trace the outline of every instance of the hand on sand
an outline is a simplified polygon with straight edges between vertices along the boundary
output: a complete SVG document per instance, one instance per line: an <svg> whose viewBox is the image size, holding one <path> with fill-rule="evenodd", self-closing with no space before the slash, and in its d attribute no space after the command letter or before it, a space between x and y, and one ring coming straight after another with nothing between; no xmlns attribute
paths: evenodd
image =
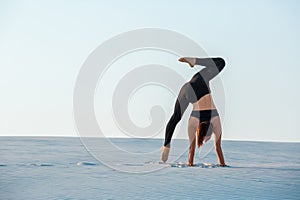
<svg viewBox="0 0 300 200"><path fill-rule="evenodd" d="M219 167L231 167L229 165L223 164L218 164Z"/></svg>
<svg viewBox="0 0 300 200"><path fill-rule="evenodd" d="M194 67L194 66L196 63L196 58L186 57L182 57L178 59L178 61L188 63L190 67Z"/></svg>
<svg viewBox="0 0 300 200"><path fill-rule="evenodd" d="M170 147L162 146L161 149L162 152L161 159L164 164L168 159L169 154L170 150Z"/></svg>

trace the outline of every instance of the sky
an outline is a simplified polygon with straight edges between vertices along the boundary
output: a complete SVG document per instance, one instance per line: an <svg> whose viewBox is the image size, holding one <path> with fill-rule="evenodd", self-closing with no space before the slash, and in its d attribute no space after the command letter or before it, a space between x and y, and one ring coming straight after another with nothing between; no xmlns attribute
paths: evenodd
<svg viewBox="0 0 300 200"><path fill-rule="evenodd" d="M225 58L227 64L220 76L225 95L225 103L216 100L217 107L222 107L220 111L223 128L223 138L229 140L273 141L300 142L300 136L298 128L298 116L300 97L299 90L300 80L297 76L300 72L300 60L298 59L300 50L300 2L291 0L283 1L275 0L267 1L221 1L160 1L156 0L148 1L75 1L22 1L0 1L0 89L1 93L0 136L78 136L73 114L73 95L76 79L83 64L90 54L102 43L119 34L140 28L157 28L175 31L186 36L199 44L209 56L220 56ZM132 67L136 57L148 58L144 63L161 62L165 59L174 66L179 73L183 73L187 81L195 71L188 72L177 60L176 56L161 52L145 52L141 55L134 53L119 60L112 67L111 72L119 71L124 63ZM102 90L98 88L95 97L95 111L100 124L105 124L106 137L123 137L123 133L118 133L117 126L109 117L110 112L100 107L110 101L105 92L114 89L112 88ZM129 106L129 113L135 123L143 125L149 123L149 105L138 91L133 99L135 103ZM164 104L166 121L170 117L175 97L160 88L144 87L146 93L158 92L161 98L153 98L152 104ZM187 138L187 132L175 133L175 138ZM164 134L163 128L155 137L162 138ZM119 77L110 84L116 85ZM142 116L141 109L148 114ZM186 126L187 121L180 122ZM138 64L142 64L140 58ZM185 116L189 115L189 110Z"/></svg>

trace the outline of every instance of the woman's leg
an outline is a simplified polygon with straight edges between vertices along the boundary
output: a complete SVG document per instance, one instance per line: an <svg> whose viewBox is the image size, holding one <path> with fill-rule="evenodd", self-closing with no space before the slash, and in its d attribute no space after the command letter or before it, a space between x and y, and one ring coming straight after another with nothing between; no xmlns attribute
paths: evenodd
<svg viewBox="0 0 300 200"><path fill-rule="evenodd" d="M205 67L209 68L213 68L217 67L220 72L225 66L225 60L222 58L218 57L216 58L196 58L195 63L197 65L205 66Z"/></svg>
<svg viewBox="0 0 300 200"><path fill-rule="evenodd" d="M198 65L205 66L205 68L201 70L200 71L201 76L205 79L207 80L211 80L213 78L223 70L225 66L225 61L224 59L219 57L215 58L197 58L187 57L183 57L179 59L180 62L184 62L188 63L192 68L194 65Z"/></svg>
<svg viewBox="0 0 300 200"><path fill-rule="evenodd" d="M174 111L167 125L165 135L165 139L164 146L169 147L170 147L170 143L172 138L172 136L176 127L176 126L181 119L183 114L188 106L189 102L186 98L186 88L188 87L186 83L181 89L175 104Z"/></svg>
<svg viewBox="0 0 300 200"><path fill-rule="evenodd" d="M225 161L222 150L221 145L222 130L220 117L218 116L212 118L211 122L213 126L213 131L215 135L215 139L214 142L215 146L216 154L217 155L220 166L226 166Z"/></svg>
<svg viewBox="0 0 300 200"><path fill-rule="evenodd" d="M165 162L167 161L170 149L170 144L172 137L173 134L176 127L176 126L181 119L183 114L188 106L189 102L186 98L186 89L188 84L185 84L181 89L175 104L173 115L171 117L167 125L165 135L165 139L164 144L162 148L162 154L161 159L164 163Z"/></svg>
<svg viewBox="0 0 300 200"><path fill-rule="evenodd" d="M185 62L189 64L191 66L189 67L194 67L194 66L196 63L196 58L190 57L181 57L183 58L179 58L178 61L183 62Z"/></svg>
<svg viewBox="0 0 300 200"><path fill-rule="evenodd" d="M225 66L225 61L224 59L219 57L215 58L202 58L186 57L182 57L177 61L189 63L190 67L194 67L194 65L199 65L204 66L210 68L212 68L217 67L219 70L220 72Z"/></svg>
<svg viewBox="0 0 300 200"><path fill-rule="evenodd" d="M212 79L216 76L222 71L225 66L225 60L221 58L196 58L196 64L201 65L206 67L199 72L202 77L207 81L211 80Z"/></svg>
<svg viewBox="0 0 300 200"><path fill-rule="evenodd" d="M189 149L188 162L188 166L192 166L193 165L195 149L196 145L196 133L197 127L199 123L199 121L198 119L194 117L190 117L189 119L188 126L188 133L190 145Z"/></svg>

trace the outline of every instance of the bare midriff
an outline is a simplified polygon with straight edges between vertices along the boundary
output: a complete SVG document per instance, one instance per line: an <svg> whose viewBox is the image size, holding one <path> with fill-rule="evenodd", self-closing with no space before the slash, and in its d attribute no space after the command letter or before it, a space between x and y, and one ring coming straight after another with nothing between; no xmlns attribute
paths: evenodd
<svg viewBox="0 0 300 200"><path fill-rule="evenodd" d="M208 94L207 94L200 98L197 102L193 103L193 110L209 110L216 109L215 105L213 101L212 95L210 93Z"/></svg>

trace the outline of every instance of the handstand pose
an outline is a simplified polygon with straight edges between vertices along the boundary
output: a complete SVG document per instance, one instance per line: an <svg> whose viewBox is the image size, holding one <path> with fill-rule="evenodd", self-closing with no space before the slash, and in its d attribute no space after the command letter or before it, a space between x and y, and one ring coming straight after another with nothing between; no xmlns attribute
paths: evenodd
<svg viewBox="0 0 300 200"><path fill-rule="evenodd" d="M194 75L190 81L184 84L180 91L176 101L174 111L167 125L165 135L165 141L162 150L162 155L161 159L164 163L167 161L170 149L170 144L172 136L176 126L181 119L183 114L188 106L189 102L193 104L193 110L189 119L188 132L190 144L190 148L188 160L188 165L192 167L193 163L196 140L196 131L197 133L198 148L205 142L210 139L213 131L215 135L215 147L220 166L226 166L221 147L221 136L222 134L220 118L216 108L213 102L209 85L209 81L222 71L225 66L225 61L221 58L198 58L184 57L179 59L180 62L186 62L192 67L195 65L201 65L206 67L204 68Z"/></svg>

